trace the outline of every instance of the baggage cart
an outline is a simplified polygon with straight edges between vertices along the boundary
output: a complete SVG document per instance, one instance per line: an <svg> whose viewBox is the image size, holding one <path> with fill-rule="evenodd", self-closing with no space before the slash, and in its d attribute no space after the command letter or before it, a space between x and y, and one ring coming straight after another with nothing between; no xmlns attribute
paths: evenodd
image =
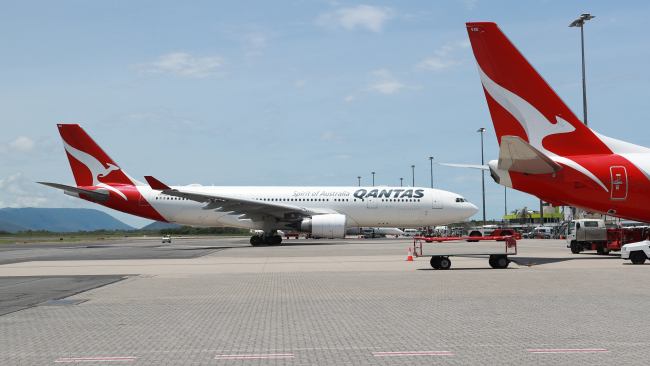
<svg viewBox="0 0 650 366"><path fill-rule="evenodd" d="M510 262L509 256L517 254L517 244L516 239L512 236L463 237L431 237L415 236L413 242L412 252L415 257L431 257L430 264L435 269L445 270L451 268L451 262L450 257L455 256L464 256L487 255L489 259L488 262L491 267L497 269L503 269L507 268Z"/></svg>

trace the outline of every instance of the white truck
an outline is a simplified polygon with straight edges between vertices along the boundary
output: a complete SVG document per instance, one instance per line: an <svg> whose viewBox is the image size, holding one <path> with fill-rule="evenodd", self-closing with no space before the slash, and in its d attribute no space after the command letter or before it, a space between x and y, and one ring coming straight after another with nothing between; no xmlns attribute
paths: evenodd
<svg viewBox="0 0 650 366"><path fill-rule="evenodd" d="M567 226L566 238L567 248L570 248L572 253L577 254L584 250L591 250L595 249L599 254L606 254L610 251L607 247L608 238L607 229L604 220L598 219L580 219L576 220L570 221Z"/></svg>
<svg viewBox="0 0 650 366"><path fill-rule="evenodd" d="M646 240L638 242L626 244L622 246L621 251L621 258L626 260L629 259L634 264L645 264L646 259L650 258L650 240Z"/></svg>
<svg viewBox="0 0 650 366"><path fill-rule="evenodd" d="M624 259L630 259L635 264L643 264L647 258L650 258L650 249L648 249L650 232L650 228L646 226L624 227L608 227L603 220L597 219L581 219L569 222L567 226L566 237L567 247L571 249L572 253L577 254L584 250L594 250L601 255L606 255L613 251L621 251L621 257Z"/></svg>

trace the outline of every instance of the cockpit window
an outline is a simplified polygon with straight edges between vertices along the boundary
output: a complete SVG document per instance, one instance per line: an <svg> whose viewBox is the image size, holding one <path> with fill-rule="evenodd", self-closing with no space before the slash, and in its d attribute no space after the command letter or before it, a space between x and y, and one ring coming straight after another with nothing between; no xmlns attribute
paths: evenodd
<svg viewBox="0 0 650 366"><path fill-rule="evenodd" d="M457 197L456 200L456 202L460 203L465 202L467 202L467 200L461 197Z"/></svg>

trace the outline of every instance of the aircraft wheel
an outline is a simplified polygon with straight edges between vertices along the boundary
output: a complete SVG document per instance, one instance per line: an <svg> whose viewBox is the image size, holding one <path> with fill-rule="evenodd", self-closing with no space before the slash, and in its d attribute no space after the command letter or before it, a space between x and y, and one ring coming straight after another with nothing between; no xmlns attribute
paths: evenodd
<svg viewBox="0 0 650 366"><path fill-rule="evenodd" d="M642 251L635 251L631 253L630 254L630 259L633 264L644 264L647 258L644 252Z"/></svg>
<svg viewBox="0 0 650 366"><path fill-rule="evenodd" d="M270 245L280 245L282 241L282 237L278 235L274 235L276 236L272 236L269 240L270 241Z"/></svg>
<svg viewBox="0 0 650 366"><path fill-rule="evenodd" d="M440 269L440 261L442 257L436 256L432 256L430 260L430 265L435 269Z"/></svg>
<svg viewBox="0 0 650 366"><path fill-rule="evenodd" d="M467 236L472 237L481 237L483 236L481 232L479 231L473 231ZM468 239L465 241L470 242L478 242L478 240L474 240Z"/></svg>
<svg viewBox="0 0 650 366"><path fill-rule="evenodd" d="M489 260L489 264L492 268L496 268L495 257L497 256L493 255L490 255Z"/></svg>
<svg viewBox="0 0 650 366"><path fill-rule="evenodd" d="M508 256L496 256L493 260L494 265L493 268L499 269L503 269L507 268L510 262L510 260L506 257Z"/></svg>
<svg viewBox="0 0 650 366"><path fill-rule="evenodd" d="M447 270L450 269L451 265L451 260L447 257L441 257L440 260L439 269L443 270Z"/></svg>
<svg viewBox="0 0 650 366"><path fill-rule="evenodd" d="M253 246L259 246L263 244L263 238L257 235L255 235L250 238L250 244Z"/></svg>

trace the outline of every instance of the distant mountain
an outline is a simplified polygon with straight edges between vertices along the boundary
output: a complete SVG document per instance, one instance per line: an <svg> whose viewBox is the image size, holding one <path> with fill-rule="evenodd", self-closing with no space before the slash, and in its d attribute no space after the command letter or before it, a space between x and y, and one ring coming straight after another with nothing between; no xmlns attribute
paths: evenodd
<svg viewBox="0 0 650 366"><path fill-rule="evenodd" d="M181 225L176 224L172 223L168 223L159 221L156 221L152 223L145 226L140 229L143 230L151 230L153 231L167 229L176 229L182 227Z"/></svg>
<svg viewBox="0 0 650 366"><path fill-rule="evenodd" d="M0 208L0 231L4 231L13 233L21 231L34 230L40 230L56 232L69 232L103 230L134 230L134 228L118 220L106 213L93 209L69 208Z"/></svg>
<svg viewBox="0 0 650 366"><path fill-rule="evenodd" d="M15 223L3 220L0 220L0 231L8 232L13 233L15 232L28 230L26 227L15 224Z"/></svg>

